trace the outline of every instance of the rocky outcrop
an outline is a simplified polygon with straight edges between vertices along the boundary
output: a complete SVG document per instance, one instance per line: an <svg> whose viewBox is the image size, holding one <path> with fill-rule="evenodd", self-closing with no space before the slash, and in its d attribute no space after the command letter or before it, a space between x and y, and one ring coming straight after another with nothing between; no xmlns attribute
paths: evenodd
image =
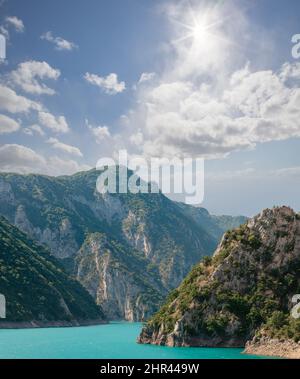
<svg viewBox="0 0 300 379"><path fill-rule="evenodd" d="M253 350L258 346L266 345L266 341L277 339L287 344L292 338L296 344L300 339L300 321L289 315L293 306L292 299L295 294L300 293L300 216L288 207L281 207L266 210L237 229L226 233L212 258L207 258L194 268L178 289L171 294L167 302L150 320L143 329L138 342L174 346L212 346L241 347L254 338L255 343L247 344L247 351Z"/></svg>
<svg viewBox="0 0 300 379"><path fill-rule="evenodd" d="M264 356L269 356L285 358L294 359L300 359L300 342L296 342L291 339L276 339L267 336L247 342L245 348L244 353L247 354L257 355Z"/></svg>
<svg viewBox="0 0 300 379"><path fill-rule="evenodd" d="M40 227L33 226L29 220L27 216L25 207L23 205L19 205L16 210L14 221L14 225L24 232L32 238L47 246L53 254L58 258L62 259L70 257L75 254L79 250L79 246L76 242L73 226L68 218L63 218L58 224L56 229L52 230L48 227L46 227L42 230Z"/></svg>

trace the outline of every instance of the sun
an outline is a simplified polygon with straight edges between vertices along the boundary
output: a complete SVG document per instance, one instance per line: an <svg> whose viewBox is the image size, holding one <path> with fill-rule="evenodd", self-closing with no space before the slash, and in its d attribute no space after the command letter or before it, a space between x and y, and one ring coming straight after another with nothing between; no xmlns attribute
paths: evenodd
<svg viewBox="0 0 300 379"><path fill-rule="evenodd" d="M219 1L198 0L193 2L194 8L191 4L191 1L187 0L182 2L180 6L171 9L168 15L168 19L171 26L171 34L172 38L170 41L171 50L178 59L179 65L178 72L182 75L192 75L200 78L205 72L209 72L215 67L224 68L226 63L231 59L231 51L235 48L234 52L240 47L232 30L232 23L229 22L232 17L231 7L224 7L224 4Z"/></svg>
<svg viewBox="0 0 300 379"><path fill-rule="evenodd" d="M196 43L202 43L206 41L209 37L208 29L208 25L207 25L203 23L198 23L200 24L196 24L192 29L191 37L193 37Z"/></svg>
<svg viewBox="0 0 300 379"><path fill-rule="evenodd" d="M190 8L190 12L187 13L187 17L185 17L184 21L172 20L176 23L179 24L182 35L181 37L174 41L172 41L176 43L187 42L191 43L193 47L209 47L216 44L217 40L220 36L220 27L224 21L217 12L215 8L211 9L210 8L202 9L195 11Z"/></svg>

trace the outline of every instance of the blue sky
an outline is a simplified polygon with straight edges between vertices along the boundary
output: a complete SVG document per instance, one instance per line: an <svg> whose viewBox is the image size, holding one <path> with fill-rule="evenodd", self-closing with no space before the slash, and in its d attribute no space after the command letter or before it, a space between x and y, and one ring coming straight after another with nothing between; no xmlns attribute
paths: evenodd
<svg viewBox="0 0 300 379"><path fill-rule="evenodd" d="M130 153L148 156L205 156L206 178L204 206L214 213L241 214L252 215L269 206L287 204L300 211L299 185L300 181L300 127L297 123L299 100L300 59L291 57L292 35L300 33L300 2L296 0L222 1L79 0L44 1L32 0L7 0L1 2L0 13L1 33L7 37L7 60L0 64L2 98L0 92L0 167L1 171L36 172L55 175L73 172L95 166L97 159L112 154L121 148L126 148Z"/></svg>

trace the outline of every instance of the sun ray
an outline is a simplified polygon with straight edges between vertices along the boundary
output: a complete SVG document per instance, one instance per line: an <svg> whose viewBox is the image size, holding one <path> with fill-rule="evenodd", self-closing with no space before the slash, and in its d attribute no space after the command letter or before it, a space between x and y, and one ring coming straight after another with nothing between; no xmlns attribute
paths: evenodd
<svg viewBox="0 0 300 379"><path fill-rule="evenodd" d="M209 49L209 46L216 46L218 41L228 41L221 32L221 28L230 16L220 18L220 13L216 9L218 4L216 4L212 7L205 7L195 10L193 8L190 1L187 1L188 7L186 16L181 20L174 18L171 21L187 31L184 34L171 42L174 44L184 43L191 39L191 48L202 48Z"/></svg>

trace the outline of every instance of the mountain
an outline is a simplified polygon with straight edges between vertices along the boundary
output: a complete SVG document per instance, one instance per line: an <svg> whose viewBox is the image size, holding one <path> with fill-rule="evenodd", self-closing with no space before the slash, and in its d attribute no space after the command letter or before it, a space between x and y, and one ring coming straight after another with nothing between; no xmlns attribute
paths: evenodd
<svg viewBox="0 0 300 379"><path fill-rule="evenodd" d="M267 341L282 341L297 348L300 354L300 319L291 318L291 311L294 305L292 301L293 296L300 293L300 216L287 206L266 210L240 227L226 233L213 256L202 260L190 273L177 289L172 292L164 305L146 324L139 338L139 342L175 346L245 346L248 340L247 351L256 351L250 347L262 344L268 345Z"/></svg>
<svg viewBox="0 0 300 379"><path fill-rule="evenodd" d="M219 241L225 232L232 229L238 227L246 222L248 218L244 216L240 216L220 215L222 216L211 215L205 208L192 206L184 203L178 203L178 204L186 214L193 218L193 220L197 223L211 235L215 240Z"/></svg>
<svg viewBox="0 0 300 379"><path fill-rule="evenodd" d="M130 320L143 319L153 313L169 290L176 287L192 266L202 255L213 251L216 241L189 218L185 217L177 206L161 194L116 195L112 194L100 195L96 190L96 181L100 173L94 170L70 176L53 178L37 175L0 174L0 212L32 238L48 246L54 256L60 259L70 273L79 279L112 319L126 318ZM99 239L99 233L104 237Z"/></svg>
<svg viewBox="0 0 300 379"><path fill-rule="evenodd" d="M16 322L26 323L31 326L38 325L74 325L105 322L103 313L86 290L75 280L69 277L59 262L43 247L30 240L25 234L7 222L6 218L0 217L0 292L5 295L7 307L6 312L6 319L0 320L0 326L7 327L11 322L13 327Z"/></svg>
<svg viewBox="0 0 300 379"><path fill-rule="evenodd" d="M199 209L196 217L190 209L170 200L161 193L151 194L101 194L96 191L96 182L100 172L95 169L69 176L51 177L40 175L22 175L6 173L0 174L0 213L29 236L40 243L46 245L54 256L59 259L66 269L81 282L111 319L144 320L155 312L169 291L177 287L193 266L205 255L211 254L216 247L222 228L217 221L206 212L206 218L202 217Z"/></svg>

